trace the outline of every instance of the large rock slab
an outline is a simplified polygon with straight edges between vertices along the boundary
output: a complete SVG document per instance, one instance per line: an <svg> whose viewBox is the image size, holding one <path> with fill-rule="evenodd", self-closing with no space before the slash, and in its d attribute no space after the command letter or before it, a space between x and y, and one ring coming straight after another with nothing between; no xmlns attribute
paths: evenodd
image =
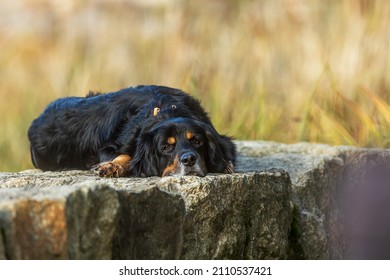
<svg viewBox="0 0 390 280"><path fill-rule="evenodd" d="M100 178L90 172L71 171L65 172L43 172L33 171L17 173L0 173L0 232L4 235L0 241L0 257L12 259L201 259L284 259L288 257L289 236L292 216L291 197L291 183L288 174L278 169L265 172L238 173L231 175L212 175L202 178L197 177L163 178L126 178L112 179Z"/></svg>
<svg viewBox="0 0 390 280"><path fill-rule="evenodd" d="M345 259L390 258L390 220L388 214L390 210L390 151L383 149L370 149L342 146L333 147L328 145L301 143L288 145L274 142L254 141L239 141L237 145L241 155L240 159L239 170L251 171L272 168L279 168L289 172L292 184L292 201L294 205L292 228L290 236L290 253L289 258L298 259Z"/></svg>
<svg viewBox="0 0 390 280"><path fill-rule="evenodd" d="M13 259L102 259L111 258L112 239L116 226L119 205L116 192L104 185L83 183L75 186L57 186L26 190L17 188L9 189L0 189L0 228L3 235L2 245L6 258Z"/></svg>
<svg viewBox="0 0 390 280"><path fill-rule="evenodd" d="M359 150L349 150L341 153L344 163L343 175L340 180L339 187L337 194L337 204L339 211L341 228L341 238L344 242L344 247L343 258L362 259L390 259L390 151L378 149L361 149Z"/></svg>
<svg viewBox="0 0 390 280"><path fill-rule="evenodd" d="M96 177L94 173L77 171L61 172L40 172L36 170L17 173L0 173L0 259L218 259L390 259L390 151L382 149L364 149L352 147L334 147L326 145L301 143L289 145L279 143L256 141L237 141L239 155L236 173L228 175L210 174L203 178L196 177L160 178L129 178L109 179Z"/></svg>
<svg viewBox="0 0 390 280"><path fill-rule="evenodd" d="M4 245L5 243L3 234L0 230L0 260L6 260L7 258L5 249Z"/></svg>
<svg viewBox="0 0 390 280"><path fill-rule="evenodd" d="M333 206L332 206L335 189L338 186L336 181L342 173L343 169L343 161L337 154L334 148L324 145L302 144L294 145L287 145L269 142L239 142L239 150L242 155L239 166L240 170L259 170L271 168L279 168L288 172L291 178L293 189L292 201L294 206L294 219L292 225L290 258L297 259L328 259L332 257L333 252L329 243L332 229L338 223L331 217Z"/></svg>

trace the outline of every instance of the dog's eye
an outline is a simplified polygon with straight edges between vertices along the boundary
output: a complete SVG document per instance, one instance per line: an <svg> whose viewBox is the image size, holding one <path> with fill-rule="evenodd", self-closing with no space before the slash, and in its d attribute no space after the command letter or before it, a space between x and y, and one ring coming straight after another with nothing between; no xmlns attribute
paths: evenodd
<svg viewBox="0 0 390 280"><path fill-rule="evenodd" d="M193 138L190 140L192 144L199 145L201 144L201 141L198 139L194 137L195 138Z"/></svg>
<svg viewBox="0 0 390 280"><path fill-rule="evenodd" d="M168 152L173 150L173 145L169 144L165 144L162 146L162 150L165 152Z"/></svg>

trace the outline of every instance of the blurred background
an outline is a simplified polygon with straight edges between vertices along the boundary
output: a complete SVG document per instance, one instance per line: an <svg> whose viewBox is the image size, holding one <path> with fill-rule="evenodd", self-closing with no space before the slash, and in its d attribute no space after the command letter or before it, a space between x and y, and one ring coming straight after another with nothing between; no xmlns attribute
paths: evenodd
<svg viewBox="0 0 390 280"><path fill-rule="evenodd" d="M72 1L38 0L0 1L0 171L16 171L32 167L30 159L27 131L30 124L53 99L68 96L84 96L90 90L109 92L140 84L158 84L179 88L199 98L209 113L217 129L238 139L259 139L290 143L304 141L372 147L390 147L390 1L362 0L199 0L195 1L173 0L76 0Z"/></svg>

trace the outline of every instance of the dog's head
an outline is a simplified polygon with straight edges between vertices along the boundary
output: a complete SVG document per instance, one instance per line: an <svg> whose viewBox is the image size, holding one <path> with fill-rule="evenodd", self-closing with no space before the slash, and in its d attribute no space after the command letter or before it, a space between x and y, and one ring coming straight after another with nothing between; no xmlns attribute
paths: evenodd
<svg viewBox="0 0 390 280"><path fill-rule="evenodd" d="M230 138L225 136L219 135L211 125L194 119L182 117L164 119L142 129L139 135L135 154L132 161L132 171L137 176L176 176L189 175L204 176L208 173L232 173L235 156L235 147Z"/></svg>

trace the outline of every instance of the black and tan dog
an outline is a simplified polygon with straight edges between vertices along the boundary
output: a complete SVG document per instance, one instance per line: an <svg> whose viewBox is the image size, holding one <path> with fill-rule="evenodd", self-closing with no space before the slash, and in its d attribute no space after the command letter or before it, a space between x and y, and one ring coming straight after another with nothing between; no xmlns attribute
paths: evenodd
<svg viewBox="0 0 390 280"><path fill-rule="evenodd" d="M114 177L129 176L172 176L189 175L204 176L208 173L232 173L235 160L235 146L229 137L217 133L208 116L197 100L180 90L161 86L137 86L106 94L91 93L86 97L71 97L59 99L50 104L40 116L34 120L28 132L32 161L36 167L45 170L96 169L100 176Z"/></svg>

